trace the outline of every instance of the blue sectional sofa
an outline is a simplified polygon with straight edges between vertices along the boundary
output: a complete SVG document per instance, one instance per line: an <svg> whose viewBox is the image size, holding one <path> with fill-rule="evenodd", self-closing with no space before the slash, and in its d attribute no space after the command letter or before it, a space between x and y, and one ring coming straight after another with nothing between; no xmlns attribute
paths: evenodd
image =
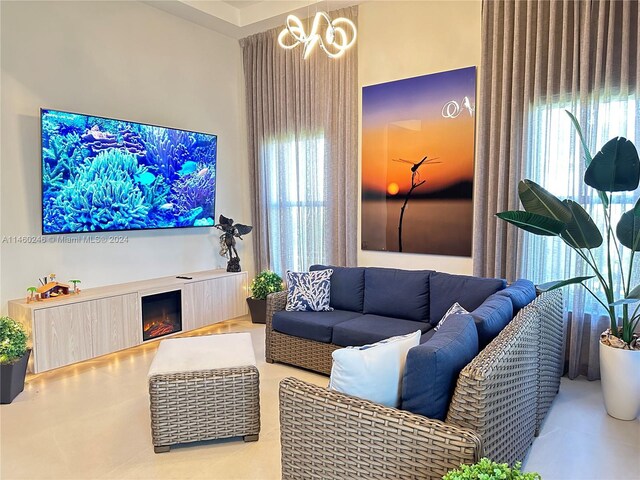
<svg viewBox="0 0 640 480"><path fill-rule="evenodd" d="M311 271L332 268L330 306L335 310L326 312L273 311L267 329L267 338L275 336L289 344L285 336L307 341L295 355L282 358L267 339L267 361L281 361L328 374L331 367L331 358L323 347L316 358L314 344L321 344L329 349L370 344L393 336L422 331L420 345L408 353L402 392L402 409L443 420L459 373L513 318L515 308L510 296L521 294L522 302L529 303L536 297L535 287L531 282L523 280L508 289L504 280L456 275L426 270L415 271L369 267L332 267L313 265ZM457 302L471 313L451 315L437 332L435 327L452 305Z"/></svg>
<svg viewBox="0 0 640 480"><path fill-rule="evenodd" d="M430 271L409 271L375 268L331 268L335 269L331 279L331 312L285 312L286 292L268 296L266 327L266 360L281 362L328 374L331 368L331 352L340 347L375 342L389 336L421 331L421 343L408 352L402 386L400 409L389 408L292 378L283 379L280 388L280 420L283 478L309 478L335 471L347 476L369 470L387 478L441 478L445 471L462 463L472 463L484 455L498 462L512 463L524 458L559 388L563 362L562 294L558 290L538 295L531 281L520 280L508 286L503 280L477 278ZM454 302L460 303L470 313L452 315L436 332L434 327Z"/></svg>

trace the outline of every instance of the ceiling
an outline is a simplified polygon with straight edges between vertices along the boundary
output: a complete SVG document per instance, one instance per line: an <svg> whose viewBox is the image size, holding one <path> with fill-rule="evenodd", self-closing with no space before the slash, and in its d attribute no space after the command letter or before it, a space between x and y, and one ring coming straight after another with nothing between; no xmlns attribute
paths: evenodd
<svg viewBox="0 0 640 480"><path fill-rule="evenodd" d="M240 9L257 4L262 3L265 1L263 0L236 0L234 1L224 1L224 3L226 3L232 6L233 7Z"/></svg>
<svg viewBox="0 0 640 480"><path fill-rule="evenodd" d="M314 14L316 10L333 10L361 3L363 0L325 0L321 1L309 0L175 0L146 0L145 3L179 17L233 38L238 39L276 27L284 24L287 15L294 14L303 18Z"/></svg>

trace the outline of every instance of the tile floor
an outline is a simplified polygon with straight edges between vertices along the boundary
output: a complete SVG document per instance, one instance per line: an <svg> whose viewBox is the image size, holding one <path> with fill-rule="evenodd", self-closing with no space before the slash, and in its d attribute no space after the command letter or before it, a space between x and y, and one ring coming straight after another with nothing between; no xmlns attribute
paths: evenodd
<svg viewBox="0 0 640 480"><path fill-rule="evenodd" d="M79 479L280 479L277 385L283 377L294 376L321 385L327 385L328 378L291 367L264 362L264 326L251 324L245 317L199 331L200 334L240 331L251 331L261 377L261 406L262 428L259 442L246 444L238 440L215 441L175 447L167 454L154 454L151 442L146 374L158 344L149 344L84 363L28 377L25 391L10 405L0 406L0 476L1 480ZM640 421L622 422L607 416L603 409L599 382L564 381L540 437L536 440L523 469L541 472L544 479L640 479Z"/></svg>

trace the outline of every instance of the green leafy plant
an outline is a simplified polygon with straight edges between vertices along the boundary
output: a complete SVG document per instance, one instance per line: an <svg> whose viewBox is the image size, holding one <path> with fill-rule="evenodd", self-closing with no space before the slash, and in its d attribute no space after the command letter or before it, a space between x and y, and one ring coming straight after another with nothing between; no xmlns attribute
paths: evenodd
<svg viewBox="0 0 640 480"><path fill-rule="evenodd" d="M573 284L580 284L604 307L610 319L610 335L617 340L610 345L625 348L638 348L640 344L634 332L640 320L640 284L632 289L631 280L634 275L634 254L640 250L640 199L632 209L622 214L614 228L611 199L616 192L628 191L635 192L640 182L640 160L634 144L625 138L617 137L608 141L595 156L591 155L577 119L567 111L580 139L584 151L587 167L584 177L585 184L597 191L604 214L603 233L583 207L571 200L561 200L531 180L524 180L519 183L518 192L524 211L510 211L498 213L498 217L524 230L537 235L557 237L578 254L592 271L594 275L549 282L538 287L542 292ZM592 250L605 247L606 265L605 269L598 265ZM596 294L586 282L595 277L601 286L605 296ZM628 266L623 264L622 247L632 250ZM615 298L617 281L621 285L624 297L620 299ZM631 313L629 305L639 303ZM618 326L620 306L622 325Z"/></svg>
<svg viewBox="0 0 640 480"><path fill-rule="evenodd" d="M9 317L4 316L0 318L0 364L9 364L13 363L24 355L27 350L27 335L22 325L16 321Z"/></svg>
<svg viewBox="0 0 640 480"><path fill-rule="evenodd" d="M537 473L524 473L520 471L521 463L517 462L512 469L508 464L498 464L486 458L482 458L478 463L471 465L462 465L457 469L449 471L443 478L443 480L536 480L540 480L541 476Z"/></svg>
<svg viewBox="0 0 640 480"><path fill-rule="evenodd" d="M282 278L274 272L269 270L264 270L257 275L250 284L251 297L254 299L266 299L268 294L284 290Z"/></svg>

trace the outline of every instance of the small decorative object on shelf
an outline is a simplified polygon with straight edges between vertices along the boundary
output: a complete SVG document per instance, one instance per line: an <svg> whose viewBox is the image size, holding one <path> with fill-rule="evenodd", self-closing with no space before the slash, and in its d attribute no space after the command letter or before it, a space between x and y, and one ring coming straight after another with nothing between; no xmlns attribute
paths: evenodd
<svg viewBox="0 0 640 480"><path fill-rule="evenodd" d="M64 295L69 295L69 286L55 281L51 281L37 289L37 293L38 293L41 299L55 298Z"/></svg>
<svg viewBox="0 0 640 480"><path fill-rule="evenodd" d="M266 298L271 293L282 291L284 287L282 278L274 272L269 270L262 270L252 281L249 288L252 296L247 298L247 302L251 315L252 323L258 323L262 324L266 323Z"/></svg>
<svg viewBox="0 0 640 480"><path fill-rule="evenodd" d="M79 294L80 290L76 285L82 281L78 280L70 280L70 283L73 283L73 290L70 290L69 285L57 282L55 273L52 273L47 276L38 279L40 286L38 287L28 287L27 289L28 295L25 301L28 303L65 296L72 294Z"/></svg>
<svg viewBox="0 0 640 480"><path fill-rule="evenodd" d="M501 479L510 480L542 480L540 474L534 472L526 473L520 471L521 462L516 462L512 469L507 463L499 464L483 457L478 463L471 465L462 465L457 469L449 471L443 478L443 480L497 480Z"/></svg>
<svg viewBox="0 0 640 480"><path fill-rule="evenodd" d="M31 351L27 347L27 335L25 329L21 324L9 317L0 317L0 404L6 404L11 403L16 396L23 391L28 359Z"/></svg>
<svg viewBox="0 0 640 480"><path fill-rule="evenodd" d="M80 290L77 285L77 284L81 283L81 281L76 279L77 280L69 280L69 282L73 284L73 288L72 293L77 294L81 293L80 292Z"/></svg>
<svg viewBox="0 0 640 480"><path fill-rule="evenodd" d="M219 223L214 226L223 232L220 236L220 255L229 258L227 268L227 272L241 272L240 260L236 248L235 249L236 242L235 238L242 240L242 236L251 232L253 226L249 226L241 224L234 224L233 219L219 215Z"/></svg>
<svg viewBox="0 0 640 480"><path fill-rule="evenodd" d="M37 294L37 292L38 288L33 286L27 288L28 295L26 299L27 303L29 303L33 301L39 301L41 300L39 294Z"/></svg>

